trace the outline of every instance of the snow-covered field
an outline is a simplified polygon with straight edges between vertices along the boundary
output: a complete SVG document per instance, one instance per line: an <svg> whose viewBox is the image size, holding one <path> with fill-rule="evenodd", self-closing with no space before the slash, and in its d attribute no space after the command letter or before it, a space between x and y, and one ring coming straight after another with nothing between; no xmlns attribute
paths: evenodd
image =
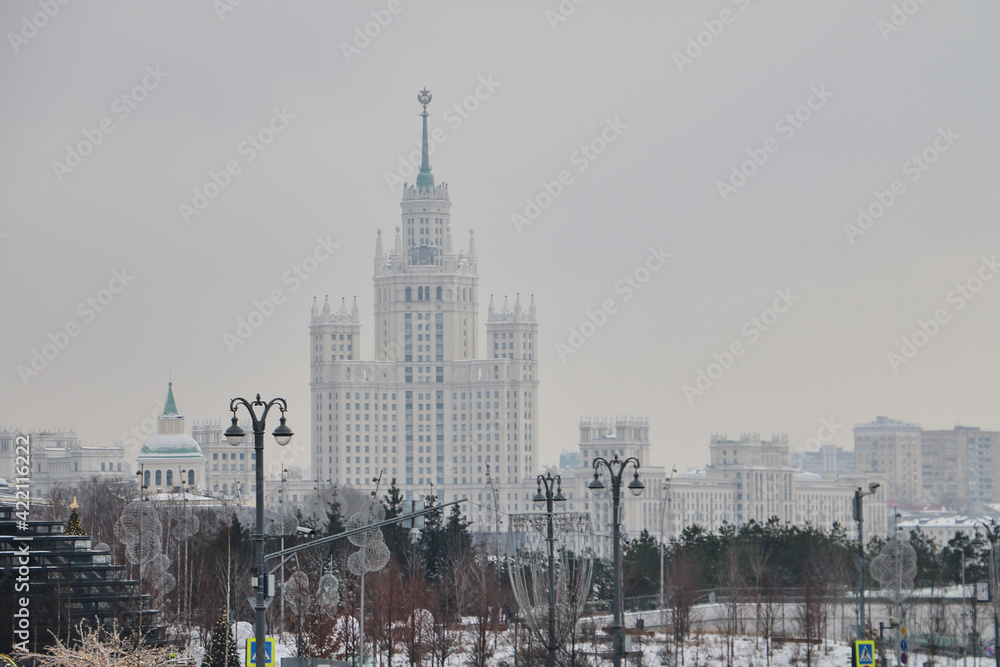
<svg viewBox="0 0 1000 667"><path fill-rule="evenodd" d="M771 656L768 660L764 642L753 637L739 637L735 638L732 663L728 661L724 637L714 634L701 634L692 637L683 650L683 659L675 662L673 648L664 649L664 635L642 639L641 645L634 645L634 649L642 653L631 656L627 664L631 667L641 665L647 667L676 664L685 667L700 667L728 665L735 667L795 667L809 665L813 667L845 667L851 664L850 646L832 641L824 645L812 647L812 655L807 657L806 646L799 644L774 644ZM497 640L496 652L488 664L492 667L514 667L510 633L501 633ZM581 648L593 666L608 665L612 662L604 654L610 645L606 642L595 647L587 642ZM240 664L245 664L246 638L253 635L252 624L239 622L236 627ZM288 636L278 643L277 658L295 656L294 637ZM468 651L460 649L445 662L448 667L463 667L471 663ZM963 665L962 659L938 656L933 664L937 667L959 667ZM906 667L923 667L930 664L926 655L910 654ZM993 662L984 656L978 661L970 657L967 662L967 667L979 667L979 662L991 666ZM394 661L394 667L409 664L405 655L399 654ZM894 667L898 664L890 653L886 664ZM368 664L390 667L384 662L376 661ZM466 638L465 646L472 642Z"/></svg>

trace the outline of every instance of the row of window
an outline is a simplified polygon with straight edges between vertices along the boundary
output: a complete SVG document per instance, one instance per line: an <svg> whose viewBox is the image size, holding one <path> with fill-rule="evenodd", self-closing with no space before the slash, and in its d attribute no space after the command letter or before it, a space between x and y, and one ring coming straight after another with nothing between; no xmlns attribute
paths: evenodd
<svg viewBox="0 0 1000 667"><path fill-rule="evenodd" d="M166 481L166 486L173 486L175 478L173 469L167 469L164 474L163 470L158 469L154 471L144 470L143 479L144 486L149 487L153 485L160 486L164 484L164 476ZM185 471L182 470L181 473L186 473L186 483L193 487L195 483L195 472L192 468ZM179 483L184 483L183 475L178 475Z"/></svg>

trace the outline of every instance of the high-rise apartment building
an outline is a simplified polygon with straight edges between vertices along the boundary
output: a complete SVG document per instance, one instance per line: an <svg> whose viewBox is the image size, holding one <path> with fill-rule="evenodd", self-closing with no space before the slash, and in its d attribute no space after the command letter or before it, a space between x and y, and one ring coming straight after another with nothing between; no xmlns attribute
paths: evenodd
<svg viewBox="0 0 1000 667"><path fill-rule="evenodd" d="M879 415L872 423L856 425L854 429L855 445L855 471L884 474L886 478L885 497L889 503L906 506L920 503L923 496L922 433L920 425L887 418Z"/></svg>
<svg viewBox="0 0 1000 667"><path fill-rule="evenodd" d="M362 360L360 313L356 302L333 310L327 301L314 307L310 326L311 460L314 480L369 489L375 477L384 472L383 489L392 477L408 497L434 492L440 498L476 497L483 492L488 464L495 484L514 485L535 472L538 395L537 321L534 300L524 304L519 297L497 309L491 297L487 311L485 352L478 347L479 320L478 267L475 238L470 229L467 249L457 250L453 244L450 211L451 203L447 184L435 184L428 158L427 106L431 94L423 90L417 98L424 107L422 162L415 184L403 186L401 225L397 226L391 248L385 250L379 229L374 250L373 359Z"/></svg>
<svg viewBox="0 0 1000 667"><path fill-rule="evenodd" d="M937 504L961 511L968 511L980 509L1000 497L1000 491L997 487L1000 461L1000 431L984 431L976 427L957 426L950 430L923 430L921 443L923 498L924 504Z"/></svg>

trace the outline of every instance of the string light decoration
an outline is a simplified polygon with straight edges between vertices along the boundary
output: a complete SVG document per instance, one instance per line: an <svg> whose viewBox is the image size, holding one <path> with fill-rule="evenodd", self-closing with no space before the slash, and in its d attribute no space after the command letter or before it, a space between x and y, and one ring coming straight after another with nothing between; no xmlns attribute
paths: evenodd
<svg viewBox="0 0 1000 667"><path fill-rule="evenodd" d="M556 543L554 582L555 599L554 610L554 629L556 645L562 647L583 611L590 589L593 567L593 558L589 548L593 541L592 523L589 513L553 513L554 538ZM545 513L512 514L508 522L508 534L514 549L509 574L517 603L533 634L544 646L548 642L549 614L548 555L545 548L547 536L548 518Z"/></svg>

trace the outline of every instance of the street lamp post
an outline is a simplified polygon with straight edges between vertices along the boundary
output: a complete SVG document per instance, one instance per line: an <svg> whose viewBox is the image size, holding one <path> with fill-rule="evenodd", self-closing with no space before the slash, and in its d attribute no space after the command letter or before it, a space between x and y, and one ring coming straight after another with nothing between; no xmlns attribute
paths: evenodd
<svg viewBox="0 0 1000 667"><path fill-rule="evenodd" d="M284 501L284 492L285 474L289 471L282 467L281 484L279 491L279 501L280 509L279 511L281 523L280 550L284 550L284 543L287 524L285 520ZM281 582L282 591L280 603L279 628L279 632L284 632L285 628L285 599L284 588L285 584L284 571L284 560L282 560L280 567L279 578Z"/></svg>
<svg viewBox="0 0 1000 667"><path fill-rule="evenodd" d="M670 502L669 495L669 490L673 475L676 473L676 467L673 466L670 477L666 480L663 490L664 495L661 503L660 522L660 583L659 600L661 616L661 625L666 633L665 610L665 561L664 557L665 535L667 508Z"/></svg>
<svg viewBox="0 0 1000 667"><path fill-rule="evenodd" d="M231 399L229 410L233 413L231 426L225 431L225 436L230 445L239 446L247 433L238 425L237 410L241 405L247 409L251 417L254 437L256 493L256 524L253 539L256 543L257 551L257 581L255 607L255 625L256 650L255 661L256 667L264 667L266 663L266 614L265 583L268 575L265 565L264 508L264 465L263 461L265 420L270 408L277 405L281 413L280 424L273 432L276 442L282 446L287 445L293 434L284 421L288 403L282 398L275 398L265 403L257 393L256 399L250 402L240 397ZM262 409L259 418L255 411L255 406Z"/></svg>
<svg viewBox="0 0 1000 667"><path fill-rule="evenodd" d="M857 523L858 535L858 558L859 580L859 623L856 637L860 640L865 638L864 580L864 554L863 531L863 498L874 494L879 487L879 483L871 482L867 492L863 492L860 486L855 492L853 508L854 518Z"/></svg>
<svg viewBox="0 0 1000 667"><path fill-rule="evenodd" d="M626 485L634 495L639 495L645 487L639 478L640 461L633 456L620 461L617 452L610 461L602 457L595 458L593 462L594 478L587 487L595 491L604 489L605 485L600 478L600 467L604 464L610 475L612 497L613 559L613 571L614 611L612 628L613 638L613 667L621 667L624 656L624 637L622 623L623 613L621 551L621 522L620 509L622 478L626 468L630 463L634 468L634 479Z"/></svg>
<svg viewBox="0 0 1000 667"><path fill-rule="evenodd" d="M977 535L972 544L976 546L983 546L987 541L990 546L990 564L989 568L990 598L994 614L994 658L996 667L1000 667L1000 598L998 598L998 585L997 554L998 542L1000 542L1000 527L995 520L991 519L988 524L976 521ZM985 543L980 532L980 528L985 533L986 541Z"/></svg>
<svg viewBox="0 0 1000 667"><path fill-rule="evenodd" d="M138 570L138 574L137 579L139 583L140 599L140 611L144 611L144 604L145 600L144 596L142 572L142 538L144 519L146 512L145 504L141 504L140 515L139 528ZM149 487L145 483L145 477L144 464L140 463L139 469L136 474L139 478L140 501L143 503L149 500L145 494ZM140 630L141 632L143 619L140 616Z"/></svg>
<svg viewBox="0 0 1000 667"><path fill-rule="evenodd" d="M561 489L561 477L557 474L554 478L550 472L543 475L537 475L537 490L532 502L546 502L547 524L546 540L548 544L548 617L548 667L556 667L555 599L554 532L553 520L554 508L554 503L567 500ZM543 484L545 488L544 494L542 490Z"/></svg>
<svg viewBox="0 0 1000 667"><path fill-rule="evenodd" d="M500 564L500 521L501 523L499 504L499 492L496 488L490 472L490 465L487 461L486 470L486 475L487 483L491 493L491 498L493 502L494 520L496 528L495 539L496 560L495 567L498 583L498 591L500 587L501 568Z"/></svg>

